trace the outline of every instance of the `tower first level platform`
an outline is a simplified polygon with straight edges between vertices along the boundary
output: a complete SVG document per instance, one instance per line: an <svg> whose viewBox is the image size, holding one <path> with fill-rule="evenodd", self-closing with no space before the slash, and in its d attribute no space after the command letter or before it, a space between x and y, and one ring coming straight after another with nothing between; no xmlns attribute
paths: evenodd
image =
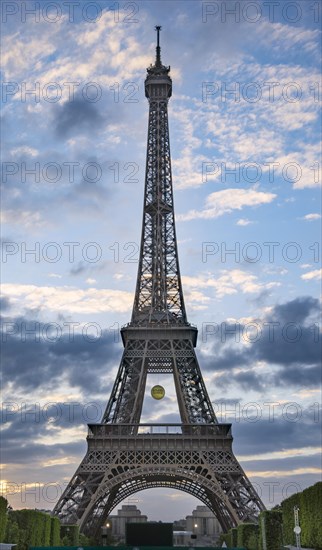
<svg viewBox="0 0 322 550"><path fill-rule="evenodd" d="M90 426L87 439L88 451L64 494L60 510L67 523L78 523L82 532L90 536L99 536L100 529L115 506L136 492L146 489L158 487L166 487L184 491L194 496L204 503L217 517L221 525L225 530L243 521L255 521L260 508L257 494L233 454L232 445L231 424L204 425L188 424L121 424L117 425L95 424Z"/></svg>

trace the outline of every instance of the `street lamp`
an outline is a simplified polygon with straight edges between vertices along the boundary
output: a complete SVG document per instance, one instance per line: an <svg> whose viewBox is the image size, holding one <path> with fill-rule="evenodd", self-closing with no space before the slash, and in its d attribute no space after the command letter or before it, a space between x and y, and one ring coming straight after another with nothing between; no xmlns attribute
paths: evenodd
<svg viewBox="0 0 322 550"><path fill-rule="evenodd" d="M197 527L198 529L198 524L196 523L192 523L192 530L191 539L196 539L197 537L196 532Z"/></svg>
<svg viewBox="0 0 322 550"><path fill-rule="evenodd" d="M107 521L106 523L101 529L102 546L107 546L108 544L111 527L111 522Z"/></svg>

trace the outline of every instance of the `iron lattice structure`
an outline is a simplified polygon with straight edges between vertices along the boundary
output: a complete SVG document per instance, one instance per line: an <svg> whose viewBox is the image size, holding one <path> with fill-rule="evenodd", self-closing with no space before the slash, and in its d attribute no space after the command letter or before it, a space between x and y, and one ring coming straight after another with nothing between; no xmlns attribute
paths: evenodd
<svg viewBox="0 0 322 550"><path fill-rule="evenodd" d="M149 117L142 233L137 282L131 322L121 330L124 350L116 380L101 424L89 425L87 453L53 511L65 523L77 523L84 534L99 537L100 530L113 508L125 498L141 490L156 487L167 487L182 490L198 498L215 513L224 531L244 521L256 521L259 512L264 506L234 455L232 449L231 425L218 423L202 377L194 349L197 341L197 329L188 323L185 309L180 275L175 227L167 105L172 92L172 82L169 74L170 68L161 63L159 36L160 27L156 27L158 37L155 63L146 70L145 90L149 103ZM140 424L147 373L169 373L173 374L182 424Z"/></svg>

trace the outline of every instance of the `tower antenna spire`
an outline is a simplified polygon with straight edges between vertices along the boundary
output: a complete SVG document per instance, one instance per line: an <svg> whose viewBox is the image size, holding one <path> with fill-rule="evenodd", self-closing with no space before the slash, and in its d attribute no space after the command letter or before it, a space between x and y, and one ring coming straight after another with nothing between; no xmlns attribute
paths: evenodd
<svg viewBox="0 0 322 550"><path fill-rule="evenodd" d="M160 38L160 30L163 28L160 26L155 26L155 30L157 31L157 38L156 57L156 66L161 66L161 57Z"/></svg>

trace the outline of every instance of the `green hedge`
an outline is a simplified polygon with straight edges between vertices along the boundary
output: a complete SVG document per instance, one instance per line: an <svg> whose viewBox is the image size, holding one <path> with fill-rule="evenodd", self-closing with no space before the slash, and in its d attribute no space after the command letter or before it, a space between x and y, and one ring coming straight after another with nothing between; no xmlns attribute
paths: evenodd
<svg viewBox="0 0 322 550"><path fill-rule="evenodd" d="M1 535L0 542L11 543L18 545L14 550L28 550L28 546L35 547L62 546L78 546L80 541L79 527L75 525L68 525L61 526L60 521L57 517L53 517L48 514L36 510L26 509L7 512L7 503L6 499L0 497L0 531ZM82 546L88 545L90 541L88 538L81 535L81 542Z"/></svg>
<svg viewBox="0 0 322 550"><path fill-rule="evenodd" d="M301 541L303 546L322 548L322 482L320 482L304 490L300 495L300 523L302 531L301 536Z"/></svg>
<svg viewBox="0 0 322 550"><path fill-rule="evenodd" d="M10 522L13 522L17 524L19 531L18 541L11 540L8 542L14 542L18 544L18 550L27 550L28 546L49 546L50 542L50 527L51 525L50 516L44 513L34 510L18 510L10 513Z"/></svg>
<svg viewBox="0 0 322 550"><path fill-rule="evenodd" d="M44 546L50 546L51 542L51 518L49 515L45 514L45 518L43 521L43 534Z"/></svg>
<svg viewBox="0 0 322 550"><path fill-rule="evenodd" d="M293 545L295 544L295 537L293 529L294 529L294 507L296 506L300 508L300 493L297 493L286 499L281 503L282 511L283 528L284 536L284 544Z"/></svg>
<svg viewBox="0 0 322 550"><path fill-rule="evenodd" d="M295 536L293 531L294 527L294 508L296 505L299 509L299 521L301 529L301 542L302 546L313 547L318 550L322 548L322 482L319 482L314 485L297 494L293 495L282 502L283 525L284 531L284 544L295 544Z"/></svg>
<svg viewBox="0 0 322 550"><path fill-rule="evenodd" d="M50 520L51 520L50 541L50 546L58 546L61 544L60 535L60 522L58 518L56 517L51 517Z"/></svg>
<svg viewBox="0 0 322 550"><path fill-rule="evenodd" d="M5 542L17 544L16 550L27 550L29 546L50 546L54 542L59 545L60 541L59 533L60 529L60 521L56 518L51 518L48 514L34 510L18 510L9 512L6 529Z"/></svg>
<svg viewBox="0 0 322 550"><path fill-rule="evenodd" d="M238 525L237 532L237 546L243 546L247 548L247 550L258 550L258 531L259 533L258 525L251 523L243 523Z"/></svg>
<svg viewBox="0 0 322 550"><path fill-rule="evenodd" d="M64 546L77 546L79 543L79 527L76 525L61 525L61 539L63 543Z"/></svg>
<svg viewBox="0 0 322 550"><path fill-rule="evenodd" d="M231 541L232 547L237 547L238 543L238 529L236 528L232 528L231 531Z"/></svg>
<svg viewBox="0 0 322 550"><path fill-rule="evenodd" d="M263 550L265 547L262 540L266 541L266 550L279 550L283 545L283 536L282 515L281 511L273 510L261 512L259 520L259 549Z"/></svg>
<svg viewBox="0 0 322 550"><path fill-rule="evenodd" d="M16 521L12 519L12 513L8 514L8 518L6 526L6 531L4 541L5 543L9 543L18 544L19 540L19 529L18 525Z"/></svg>
<svg viewBox="0 0 322 550"><path fill-rule="evenodd" d="M294 508L296 505L299 509L299 521L301 528L301 543L303 547L313 548L316 550L322 550L322 482L319 482L314 485L284 500L278 508L280 509L261 512L259 519L259 527L252 524L241 524L236 528L231 529L228 533L221 536L220 543L225 542L230 549L239 546L243 546L250 550L263 550L265 547L263 544L263 538L266 541L266 550L279 550L284 545L295 545L294 524Z"/></svg>
<svg viewBox="0 0 322 550"><path fill-rule="evenodd" d="M218 541L222 544L224 542L226 543L228 548L232 548L237 547L237 528L232 528L226 533L221 534L220 540Z"/></svg>
<svg viewBox="0 0 322 550"><path fill-rule="evenodd" d="M0 542L3 542L5 538L7 521L8 517L7 506L8 508L8 501L2 496L0 496Z"/></svg>
<svg viewBox="0 0 322 550"><path fill-rule="evenodd" d="M229 532L227 533L223 533L220 535L219 542L221 545L224 541L229 549L230 547L231 549L231 533Z"/></svg>

